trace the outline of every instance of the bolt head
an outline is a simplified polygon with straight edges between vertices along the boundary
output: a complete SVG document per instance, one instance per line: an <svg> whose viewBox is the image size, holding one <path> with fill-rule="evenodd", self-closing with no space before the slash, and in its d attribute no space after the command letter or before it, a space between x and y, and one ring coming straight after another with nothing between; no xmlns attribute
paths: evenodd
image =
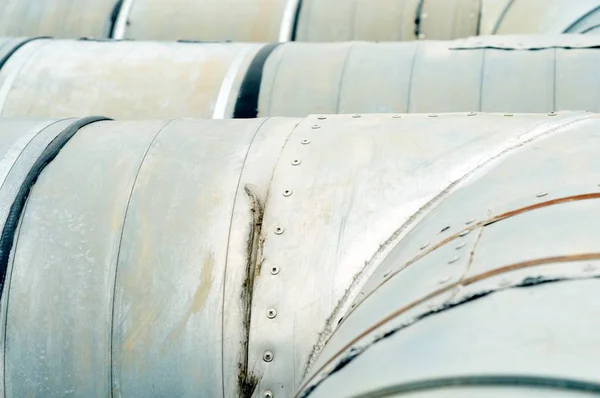
<svg viewBox="0 0 600 398"><path fill-rule="evenodd" d="M276 309L272 308L269 308L267 311L267 316L269 319L273 319L277 316L277 312Z"/></svg>
<svg viewBox="0 0 600 398"><path fill-rule="evenodd" d="M265 391L263 395L264 398L273 398L274 396L272 392L270 391Z"/></svg>
<svg viewBox="0 0 600 398"><path fill-rule="evenodd" d="M276 227L275 232L275 234L280 235L284 233L284 228L282 227Z"/></svg>
<svg viewBox="0 0 600 398"><path fill-rule="evenodd" d="M270 273L273 275L277 275L280 271L280 268L277 266L272 266L270 269Z"/></svg>
<svg viewBox="0 0 600 398"><path fill-rule="evenodd" d="M270 351L265 351L263 354L263 360L266 362L272 362L274 358L274 354Z"/></svg>
<svg viewBox="0 0 600 398"><path fill-rule="evenodd" d="M301 160L297 159L294 160L290 163L295 166L299 165L301 164Z"/></svg>
<svg viewBox="0 0 600 398"><path fill-rule="evenodd" d="M319 129L320 127L320 125L314 124L316 125L312 125L311 128L314 129Z"/></svg>
<svg viewBox="0 0 600 398"><path fill-rule="evenodd" d="M301 142L301 144L306 145L310 143L311 141L308 139L303 139Z"/></svg>
<svg viewBox="0 0 600 398"><path fill-rule="evenodd" d="M284 193L282 193L284 197L288 197L292 195L293 191L289 189L284 191L282 192Z"/></svg>

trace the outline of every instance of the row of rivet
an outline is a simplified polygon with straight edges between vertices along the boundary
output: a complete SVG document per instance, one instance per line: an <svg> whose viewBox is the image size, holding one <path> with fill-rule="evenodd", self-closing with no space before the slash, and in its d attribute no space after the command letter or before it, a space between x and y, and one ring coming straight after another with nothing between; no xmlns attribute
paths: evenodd
<svg viewBox="0 0 600 398"><path fill-rule="evenodd" d="M271 351L265 351L263 354L263 361L270 364L274 359L274 353ZM266 312L267 319L275 319L278 313L276 308L269 308ZM271 266L270 271L271 275L275 276L280 273L280 266ZM283 226L277 226L274 231L275 234L279 236L285 233L285 229ZM285 189L281 195L287 198L292 196L294 191L291 189ZM263 398L273 398L274 396L273 392L267 389L263 394ZM290 162L292 166L298 166L302 163L302 159L294 159ZM302 139L300 142L301 145L307 145L312 142L308 139ZM320 129L321 126L317 124L312 124L311 129L315 130ZM318 116L317 120L323 120L327 118L324 116ZM353 117L360 117L358 114Z"/></svg>

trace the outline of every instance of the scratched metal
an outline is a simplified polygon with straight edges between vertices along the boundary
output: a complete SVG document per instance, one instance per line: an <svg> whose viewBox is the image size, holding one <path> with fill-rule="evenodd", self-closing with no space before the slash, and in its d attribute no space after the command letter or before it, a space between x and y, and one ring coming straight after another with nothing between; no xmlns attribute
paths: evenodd
<svg viewBox="0 0 600 398"><path fill-rule="evenodd" d="M438 153L407 153L415 159L415 164L408 174L418 182L406 184L404 195L413 199L408 206L408 215L396 228L404 237L393 239L392 243L398 242L383 263L379 257L366 269L360 293L353 292L353 307L347 304L351 311L351 315L340 313L346 318L336 329L332 338L323 349L312 369L317 369L329 358L355 337L359 331L372 324L398 307L416 300L437 288L446 286L455 280L456 272L465 273L471 247L477 237L475 231L456 239L441 250L444 255L427 256L410 268L410 274L418 276L406 279L393 277L399 272L404 275L403 267L410 261L434 248L439 243L461 231L487 215L488 208L474 209L473 201L480 197L485 204L493 198L503 201L504 195L498 196L497 191L481 189L481 193L461 196L461 200L446 204L452 197L442 199L438 196L459 182L463 182L475 170L505 152L513 150L526 141L557 127L588 117L586 114L566 113L555 116L521 115L512 118L501 115L442 115L434 119L428 118L429 122L418 130L429 132L420 138L440 149ZM385 300L386 294L378 295L378 288L388 292L407 291L398 301ZM435 277L430 277L428 266L436 270L443 267ZM457 206L467 214L453 208ZM424 221L415 224L422 216ZM410 284L410 289L406 290L405 284ZM369 272L373 273L367 282ZM501 183L497 189L505 186ZM419 118L415 115L406 117ZM438 211L442 207L445 211Z"/></svg>
<svg viewBox="0 0 600 398"><path fill-rule="evenodd" d="M124 41L120 42L63 40L38 40L23 46L5 65L0 72L0 113L5 116L26 116L65 117L99 114L122 119L170 118L184 116L211 118L225 78L230 79L230 94L222 105L224 114L230 117L247 66L262 44L211 43L205 44L142 42ZM238 69L230 76L227 72L242 51L246 51Z"/></svg>
<svg viewBox="0 0 600 398"><path fill-rule="evenodd" d="M129 12L128 24L124 34L125 38L153 40L221 40L266 42L278 40L282 21L286 6L286 0L261 0L257 1L239 0L170 0L167 4L162 0L135 0Z"/></svg>
<svg viewBox="0 0 600 398"><path fill-rule="evenodd" d="M111 17L117 0L47 0L41 1L33 0L29 1L19 0L3 0L1 5L2 11L0 15L0 36L40 36L69 37L90 37L105 38L109 36L111 25Z"/></svg>
<svg viewBox="0 0 600 398"><path fill-rule="evenodd" d="M599 40L595 36L565 35L549 39L542 36L513 36L502 38L492 36L451 42L431 41L404 43L287 43L276 49L265 65L259 100L259 116L304 116L317 113L440 112L482 111L489 112L547 112L572 109L596 111L600 110L600 78L596 70L600 55Z"/></svg>
<svg viewBox="0 0 600 398"><path fill-rule="evenodd" d="M457 273L467 280L489 272L501 272L505 266L534 263L520 273L521 278L552 275L534 266L537 260L540 264L561 262L561 258L573 258L572 262L566 260L561 268L571 274L570 267L579 267L578 273L585 272L589 264L584 259L597 260L600 256L593 234L600 220L595 215L600 209L600 193L596 181L600 168L595 149L600 142L597 117L571 114L563 119L543 124L521 135L521 140L531 141L523 146L517 141L500 157L487 163L473 163L478 170L442 198L391 252L378 268L355 302L354 308L331 337L313 369L313 373L345 345L365 331L366 335L355 343L355 347L365 346L376 336L399 327L407 320L406 314L395 317L372 330L372 326L409 302L414 302L455 281ZM440 374L414 374L400 365L395 368L395 376L388 374L374 384L385 383L377 386L370 385L370 376L365 376L364 387L351 383L352 393L423 378L447 376L457 368L450 363L444 371L436 360L419 362L418 368L437 367ZM340 388L339 377L350 380L358 376L345 369L331 379L337 395L344 396L345 387ZM484 221L499 215L533 205L534 207L519 214L488 225ZM415 358L413 353L404 353L396 348L393 358ZM554 204L557 199L591 195L580 200ZM319 387L315 396L326 396L328 389ZM479 282L475 282L470 293L478 293ZM391 294L397 297L393 302L381 299ZM468 319L481 319L481 315L473 314ZM553 355L572 355L563 350ZM503 286L501 278L497 278L497 288ZM550 206L535 206L549 200ZM495 340L492 334L487 336L492 345ZM455 348L454 342L444 342L449 347ZM472 347L458 347L463 352ZM443 267L447 270L430 274ZM523 178L523 170L527 170L527 178ZM547 333L543 327L537 333ZM375 372L391 365L385 364Z"/></svg>
<svg viewBox="0 0 600 398"><path fill-rule="evenodd" d="M512 34L575 33L583 32L578 27L587 25L586 19L598 20L597 9L600 5L600 0L513 0L507 6L494 25L494 30L480 32L484 34ZM486 23L485 27L491 26Z"/></svg>
<svg viewBox="0 0 600 398"><path fill-rule="evenodd" d="M600 337L595 331L600 325L598 300L590 300L600 288L600 280L596 279L544 284L532 287L507 289L430 316L374 344L319 386L309 397L356 396L396 383L447 377L456 378L474 375L517 375L573 379L596 384Z"/></svg>

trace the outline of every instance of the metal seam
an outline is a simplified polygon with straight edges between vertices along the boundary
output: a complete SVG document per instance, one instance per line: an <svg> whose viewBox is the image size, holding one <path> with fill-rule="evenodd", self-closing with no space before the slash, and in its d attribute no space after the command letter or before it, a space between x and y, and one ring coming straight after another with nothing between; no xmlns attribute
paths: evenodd
<svg viewBox="0 0 600 398"><path fill-rule="evenodd" d="M287 0L281 22L280 26L280 30L278 36L278 41L281 42L295 41L296 33L298 25L299 16L302 9L302 0Z"/></svg>
<svg viewBox="0 0 600 398"><path fill-rule="evenodd" d="M570 263L593 260L600 260L600 253L586 253L577 255L550 257L516 263L501 267L476 275L465 280L436 290L398 309L370 326L347 343L326 361L301 388L296 396L306 398L328 377L342 368L372 345L409 326L426 317L455 307L477 298L483 297L496 292L514 288L532 286L527 277L519 284L502 288L475 293L456 302L446 302L439 308L424 313L415 317L413 321L386 332L381 336L376 338L365 346L350 355L351 359L343 360L331 371L322 377L315 383L311 383L327 366L331 365L356 343L385 324L396 318L411 309L441 294L461 286L467 286L486 279L508 272L531 267L566 262ZM537 284L553 282L573 281L591 279L599 279L600 275L590 277L578 278L563 278L540 280Z"/></svg>
<svg viewBox="0 0 600 398"><path fill-rule="evenodd" d="M552 377L520 375L468 375L443 378L429 379L399 384L394 386L384 388L371 392L355 396L352 398L381 398L388 397L393 395L447 388L484 386L491 387L511 387L515 386L542 389L583 392L600 394L600 384L580 380Z"/></svg>
<svg viewBox="0 0 600 398"><path fill-rule="evenodd" d="M114 383L114 379L113 375L114 371L113 351L115 308L115 301L117 281L118 271L122 242L126 223L132 196L141 170L145 160L148 154L154 145L156 140L161 132L171 123L176 119L172 119L168 121L159 129L150 142L143 155L138 166L135 176L131 185L123 217L123 222L121 223L119 240L117 246L117 253L115 263L114 276L110 303L111 301L110 342L110 348L109 352L110 358L109 372L110 388L110 396L113 397Z"/></svg>
<svg viewBox="0 0 600 398"><path fill-rule="evenodd" d="M433 206L435 206L453 190L457 186L472 175L490 164L502 158L506 155L532 142L534 142L560 130L579 123L584 122L592 118L592 116L584 116L579 118L569 120L559 124L554 124L546 130L538 134L531 136L540 126L528 131L519 137L530 136L530 137L521 141L502 150L476 166L460 177L451 183L441 192L427 202L416 212L410 217L381 245L379 250L365 263L366 265L359 271L352 284L346 291L345 295L340 300L339 307L343 301L351 297L351 292L358 284L361 279L361 274L364 273L366 268L373 264L382 251L398 241L398 237L425 212ZM344 319L354 311L358 307L358 303L356 307L351 309L345 314ZM335 334L335 330L326 340L327 341ZM309 357L308 362L310 364L314 357ZM307 371L311 368L308 365ZM369 296L365 296L362 301ZM327 323L326 327L331 326Z"/></svg>
<svg viewBox="0 0 600 398"><path fill-rule="evenodd" d="M424 4L423 4L425 0L419 0L419 2L417 5L415 14L414 25L414 30L415 38L418 39L420 34L421 28L421 15Z"/></svg>
<svg viewBox="0 0 600 398"><path fill-rule="evenodd" d="M256 137L263 126L269 119L265 119L260 122L249 143L248 148L244 157L238 178L235 194L231 210L231 216L229 222L229 227L227 239L224 272L222 294L222 303L225 304L225 286L227 278L227 271L228 267L231 233L233 226L233 220L238 197L242 181L243 172L247 162L249 154L251 150ZM224 357L225 333L223 326L221 329L221 356ZM244 331L246 338L247 348L249 348L250 329ZM224 361L221 365L222 375L222 379L224 382L225 366ZM248 357L248 352L245 359L246 364L241 364L246 367L246 372L249 366ZM221 317L222 325L224 325L225 312L222 310ZM223 397L225 397L225 386L223 381L222 385ZM249 267L248 270L254 270L256 267ZM252 300L253 295L250 293L250 300ZM251 302L248 308L251 309Z"/></svg>
<svg viewBox="0 0 600 398"><path fill-rule="evenodd" d="M351 43L345 55L341 70L340 75L338 86L338 90L335 108L335 112L339 114L339 107L340 103L343 84L343 82L345 75L347 64L350 57L351 53L354 48L356 44L357 43Z"/></svg>
<svg viewBox="0 0 600 398"><path fill-rule="evenodd" d="M212 118L215 119L224 119L228 103L232 93L234 83L244 61L253 48L244 48L239 53L230 66L223 79L219 90L213 111Z"/></svg>
<svg viewBox="0 0 600 398"><path fill-rule="evenodd" d="M234 109L233 118L256 118L258 114L258 103L264 67L271 54L281 43L271 43L263 46L256 54L250 64L243 79Z"/></svg>
<svg viewBox="0 0 600 398"><path fill-rule="evenodd" d="M412 64L411 62L410 78L408 86L407 94L406 109L406 113L410 113L410 105L412 92L415 73L414 73L420 47L420 41L417 41L415 45L415 50L413 55Z"/></svg>
<svg viewBox="0 0 600 398"><path fill-rule="evenodd" d="M594 13L598 11L600 11L600 6L597 6L591 10L581 16L565 28L561 33L573 33L568 31L570 30L579 23L583 21L589 16ZM579 32L582 33L584 32Z"/></svg>
<svg viewBox="0 0 600 398"><path fill-rule="evenodd" d="M120 40L124 38L126 31L130 12L133 6L135 0L121 0L121 5L118 14L112 27L110 33L109 37L113 39Z"/></svg>
<svg viewBox="0 0 600 398"><path fill-rule="evenodd" d="M25 206L31 192L37 180L47 165L51 163L59 154L61 150L80 129L95 122L111 119L99 116L92 116L77 120L69 125L50 142L35 161L21 184L11 206L0 237L0 298L4 290L5 279L11 252L13 248L16 237L16 232L19 227ZM4 355L2 359L3 363L3 371L4 385L6 382L6 356ZM4 329L6 329L8 315L5 319ZM8 312L9 298L7 293L7 310ZM4 338L4 347L6 347L6 332Z"/></svg>
<svg viewBox="0 0 600 398"><path fill-rule="evenodd" d="M508 12L513 5L515 0L510 0L501 13L492 30L491 34L494 35L496 34Z"/></svg>

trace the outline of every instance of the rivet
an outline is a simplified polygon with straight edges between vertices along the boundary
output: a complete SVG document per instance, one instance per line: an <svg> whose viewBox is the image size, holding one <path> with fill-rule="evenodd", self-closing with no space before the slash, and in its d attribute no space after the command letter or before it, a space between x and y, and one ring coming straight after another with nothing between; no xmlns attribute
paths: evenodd
<svg viewBox="0 0 600 398"><path fill-rule="evenodd" d="M280 272L280 268L277 266L272 266L270 270L270 272L272 275L276 275Z"/></svg>
<svg viewBox="0 0 600 398"><path fill-rule="evenodd" d="M546 192L539 192L539 193L535 195L538 197L543 197L548 195L548 193Z"/></svg>
<svg viewBox="0 0 600 398"><path fill-rule="evenodd" d="M430 117L438 117L438 115L436 114L432 114L434 113L427 115Z"/></svg>
<svg viewBox="0 0 600 398"><path fill-rule="evenodd" d="M425 39L426 37L426 35L422 33L418 35L418 38L421 39Z"/></svg>
<svg viewBox="0 0 600 398"><path fill-rule="evenodd" d="M469 234L470 232L470 230L465 230L461 232L460 232L458 236L461 237L463 237Z"/></svg>
<svg viewBox="0 0 600 398"><path fill-rule="evenodd" d="M583 270L586 272L591 272L596 270L596 266L595 266L591 264L587 264L584 268Z"/></svg>
<svg viewBox="0 0 600 398"><path fill-rule="evenodd" d="M299 165L301 164L301 160L297 159L294 160L290 163L295 166Z"/></svg>
<svg viewBox="0 0 600 398"><path fill-rule="evenodd" d="M474 116L478 114L475 112L471 112L466 115L468 116Z"/></svg>
<svg viewBox="0 0 600 398"><path fill-rule="evenodd" d="M273 319L277 316L277 312L276 309L272 308L269 308L267 311L267 316L269 319Z"/></svg>
<svg viewBox="0 0 600 398"><path fill-rule="evenodd" d="M303 139L301 142L301 144L306 145L310 143L311 141L308 139Z"/></svg>
<svg viewBox="0 0 600 398"><path fill-rule="evenodd" d="M455 250L459 250L466 246L466 243L465 242L461 242L456 246Z"/></svg>
<svg viewBox="0 0 600 398"><path fill-rule="evenodd" d="M393 117L391 118L401 118L402 116L403 115L395 114L391 116Z"/></svg>
<svg viewBox="0 0 600 398"><path fill-rule="evenodd" d="M312 125L311 128L314 129L318 129L322 126L316 124L314 125Z"/></svg>
<svg viewBox="0 0 600 398"><path fill-rule="evenodd" d="M324 120L328 118L325 116L318 116L317 119L320 120Z"/></svg>
<svg viewBox="0 0 600 398"><path fill-rule="evenodd" d="M515 115L512 113L505 113L504 116L509 116L510 117Z"/></svg>
<svg viewBox="0 0 600 398"><path fill-rule="evenodd" d="M473 223L477 220L474 218L471 219L466 222L467 226L468 225Z"/></svg>
<svg viewBox="0 0 600 398"><path fill-rule="evenodd" d="M450 277L449 276L445 276L441 278L438 282L439 284L443 284L447 283L450 279Z"/></svg>
<svg viewBox="0 0 600 398"><path fill-rule="evenodd" d="M452 264L458 261L459 259L459 257L457 256L453 258L448 261L449 264Z"/></svg>
<svg viewBox="0 0 600 398"><path fill-rule="evenodd" d="M288 190L283 191L283 195L284 197L288 197L292 195L293 191L288 189Z"/></svg>
<svg viewBox="0 0 600 398"><path fill-rule="evenodd" d="M356 114L351 117L353 118L359 118L362 116L360 115Z"/></svg>
<svg viewBox="0 0 600 398"><path fill-rule="evenodd" d="M429 246L429 242L425 242L420 248L420 250L423 250Z"/></svg>
<svg viewBox="0 0 600 398"><path fill-rule="evenodd" d="M555 112L550 112L549 111L548 116L555 116L558 114Z"/></svg>
<svg viewBox="0 0 600 398"><path fill-rule="evenodd" d="M275 234L280 235L284 233L284 228L282 227L277 227L275 230Z"/></svg>
<svg viewBox="0 0 600 398"><path fill-rule="evenodd" d="M269 362L273 361L274 357L274 354L270 351L265 351L263 355L263 359L265 362Z"/></svg>
<svg viewBox="0 0 600 398"><path fill-rule="evenodd" d="M264 398L273 398L274 396L272 392L270 391L265 391L263 395Z"/></svg>

